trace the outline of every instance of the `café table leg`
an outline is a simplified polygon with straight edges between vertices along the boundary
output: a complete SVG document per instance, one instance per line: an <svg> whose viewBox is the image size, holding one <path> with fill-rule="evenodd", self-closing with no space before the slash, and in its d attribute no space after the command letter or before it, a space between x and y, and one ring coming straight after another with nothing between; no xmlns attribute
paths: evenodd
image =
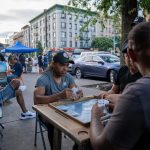
<svg viewBox="0 0 150 150"><path fill-rule="evenodd" d="M53 150L61 150L61 143L62 139L61 141L62 137L62 134L60 130L54 127L54 133L53 137L54 135L53 146Z"/></svg>
<svg viewBox="0 0 150 150"><path fill-rule="evenodd" d="M81 145L78 145L78 150L93 150L90 142L86 143L85 143Z"/></svg>

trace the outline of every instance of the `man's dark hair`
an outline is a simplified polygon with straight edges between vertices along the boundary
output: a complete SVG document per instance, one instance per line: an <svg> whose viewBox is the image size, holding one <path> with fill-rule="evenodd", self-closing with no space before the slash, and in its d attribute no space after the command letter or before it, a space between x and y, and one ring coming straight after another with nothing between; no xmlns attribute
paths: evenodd
<svg viewBox="0 0 150 150"><path fill-rule="evenodd" d="M131 40L133 43L133 47L132 49L140 56L141 62L145 65L146 65L150 66L150 22L145 22L141 23L135 26L130 32L128 36L128 40Z"/></svg>

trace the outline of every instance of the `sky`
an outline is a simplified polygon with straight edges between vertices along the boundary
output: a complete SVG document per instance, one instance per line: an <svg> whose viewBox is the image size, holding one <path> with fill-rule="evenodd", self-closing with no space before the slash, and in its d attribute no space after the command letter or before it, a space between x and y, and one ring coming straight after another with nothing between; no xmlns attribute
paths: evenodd
<svg viewBox="0 0 150 150"><path fill-rule="evenodd" d="M28 22L33 18L43 12L43 10L48 8L55 4L67 4L68 0L3 0L1 1L0 16L0 38L2 38L6 37L10 33L20 31L23 26L29 24Z"/></svg>

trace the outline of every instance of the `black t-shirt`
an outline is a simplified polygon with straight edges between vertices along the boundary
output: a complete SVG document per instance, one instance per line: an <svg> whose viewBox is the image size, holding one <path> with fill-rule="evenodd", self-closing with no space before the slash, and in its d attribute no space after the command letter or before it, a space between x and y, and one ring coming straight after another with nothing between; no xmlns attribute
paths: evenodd
<svg viewBox="0 0 150 150"><path fill-rule="evenodd" d="M114 84L119 86L120 90L120 93L122 93L127 84L134 82L138 79L142 77L142 76L139 72L134 74L133 76L129 71L128 67L126 66L122 66L120 69L114 82Z"/></svg>
<svg viewBox="0 0 150 150"><path fill-rule="evenodd" d="M23 71L22 66L21 64L17 62L18 63L15 63L12 69L14 70L13 74L14 74L19 77L20 77Z"/></svg>

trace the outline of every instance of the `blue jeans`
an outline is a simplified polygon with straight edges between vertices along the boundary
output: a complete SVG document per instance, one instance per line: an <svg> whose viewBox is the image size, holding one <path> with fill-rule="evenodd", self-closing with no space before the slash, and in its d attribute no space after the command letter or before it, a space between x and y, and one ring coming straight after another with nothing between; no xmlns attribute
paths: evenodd
<svg viewBox="0 0 150 150"><path fill-rule="evenodd" d="M12 79L18 78L18 76L14 74L11 74L7 76L8 83L10 83Z"/></svg>
<svg viewBox="0 0 150 150"><path fill-rule="evenodd" d="M9 83L6 87L0 90L0 103L2 101L6 101L7 100L15 97L15 91L11 85Z"/></svg>

